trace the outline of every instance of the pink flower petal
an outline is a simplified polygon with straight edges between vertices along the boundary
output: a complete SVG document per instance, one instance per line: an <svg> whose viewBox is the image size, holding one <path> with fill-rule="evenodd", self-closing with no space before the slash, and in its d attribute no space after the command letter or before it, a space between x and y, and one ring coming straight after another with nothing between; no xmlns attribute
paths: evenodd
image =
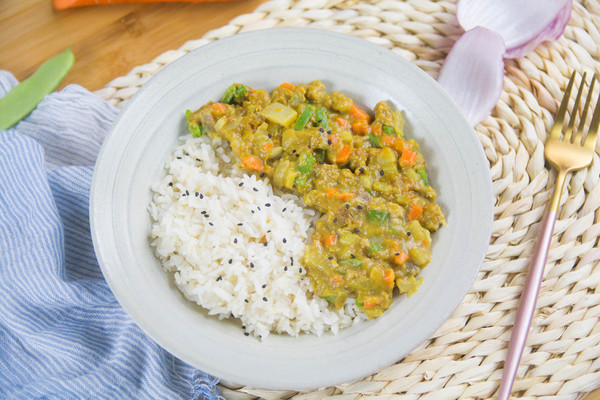
<svg viewBox="0 0 600 400"><path fill-rule="evenodd" d="M502 37L497 33L482 27L476 27L463 34L454 45L449 53L439 74L438 81L462 110L469 122L474 126L488 116L498 100L502 90L504 67L503 55L505 51L505 47Z"/></svg>
<svg viewBox="0 0 600 400"><path fill-rule="evenodd" d="M516 58L525 55L546 40L555 40L562 35L565 27L569 20L572 6L572 0L459 0L457 7L457 18L460 24L465 30L469 30L477 26L481 26L499 33L503 38L507 48L506 57Z"/></svg>

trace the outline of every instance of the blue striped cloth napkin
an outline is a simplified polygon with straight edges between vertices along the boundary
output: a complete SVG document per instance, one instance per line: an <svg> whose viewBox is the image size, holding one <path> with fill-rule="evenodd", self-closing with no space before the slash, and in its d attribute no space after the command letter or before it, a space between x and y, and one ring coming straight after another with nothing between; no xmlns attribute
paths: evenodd
<svg viewBox="0 0 600 400"><path fill-rule="evenodd" d="M158 346L134 323L119 305L103 277L96 260L91 241L88 219L88 201L94 163L104 137L118 111L97 96L78 86L72 85L59 92L47 96L29 116L11 129L0 132L0 399L221 399L214 379L186 364ZM18 83L10 73L0 70L0 98Z"/></svg>

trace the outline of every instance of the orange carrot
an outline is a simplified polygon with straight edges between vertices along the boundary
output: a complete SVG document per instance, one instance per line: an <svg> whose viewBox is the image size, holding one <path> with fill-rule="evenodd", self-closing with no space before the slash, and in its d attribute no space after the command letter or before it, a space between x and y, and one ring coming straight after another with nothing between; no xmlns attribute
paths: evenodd
<svg viewBox="0 0 600 400"><path fill-rule="evenodd" d="M393 287L395 280L395 274L393 270L394 269L387 269L384 274L384 282L387 287Z"/></svg>
<svg viewBox="0 0 600 400"><path fill-rule="evenodd" d="M337 156L336 161L339 164L345 164L348 160L351 153L353 149L353 147L349 145L343 145L342 149L340 151Z"/></svg>
<svg viewBox="0 0 600 400"><path fill-rule="evenodd" d="M405 251L402 251L401 253L394 258L394 262L399 265L403 264L404 263L408 260L409 256L408 255Z"/></svg>
<svg viewBox="0 0 600 400"><path fill-rule="evenodd" d="M337 145L339 142L339 136L336 134L332 134L330 135L329 136L329 140L330 140L332 145Z"/></svg>
<svg viewBox="0 0 600 400"><path fill-rule="evenodd" d="M409 142L400 138L395 138L393 145L394 150L395 150L400 153L404 152L402 151L410 150L410 146Z"/></svg>
<svg viewBox="0 0 600 400"><path fill-rule="evenodd" d="M226 110L227 109L225 104L217 102L218 103L213 103L212 106L211 106L214 111L218 113L224 113Z"/></svg>
<svg viewBox="0 0 600 400"><path fill-rule="evenodd" d="M98 5L109 4L132 3L136 2L139 3L167 2L185 1L186 2L205 2L209 0L54 0L53 3L55 9L59 10L77 7L85 6ZM210 0L213 1L229 1L227 0Z"/></svg>
<svg viewBox="0 0 600 400"><path fill-rule="evenodd" d="M378 137L380 137L382 134L382 125L378 124L375 124L371 126L371 130L374 135Z"/></svg>
<svg viewBox="0 0 600 400"><path fill-rule="evenodd" d="M400 158L400 162L405 165L410 166L414 166L416 162L417 157L417 153L410 150L407 150L403 151L401 156Z"/></svg>
<svg viewBox="0 0 600 400"><path fill-rule="evenodd" d="M335 188L328 188L326 192L327 193L327 197L331 198L335 198L337 200L346 200L352 198L356 196L354 193L345 192L341 192L339 189Z"/></svg>
<svg viewBox="0 0 600 400"><path fill-rule="evenodd" d="M364 111L358 107L354 104L353 104L351 108L350 113L354 118L359 119L365 120L368 123L372 122L371 121L371 117Z"/></svg>
<svg viewBox="0 0 600 400"><path fill-rule="evenodd" d="M381 303L381 297L377 296L365 296L363 300L364 307L365 309L369 309L375 307Z"/></svg>
<svg viewBox="0 0 600 400"><path fill-rule="evenodd" d="M256 170L260 171L264 171L264 167L263 163L259 157L252 155L246 155L248 156L244 156L241 160L244 166L248 167L247 168Z"/></svg>
<svg viewBox="0 0 600 400"><path fill-rule="evenodd" d="M347 130L349 126L349 124L348 120L345 119L340 117L335 117L334 119L335 121L342 130Z"/></svg>
<svg viewBox="0 0 600 400"><path fill-rule="evenodd" d="M411 221L420 219L423 213L423 208L416 204L413 204L407 216L408 220Z"/></svg>
<svg viewBox="0 0 600 400"><path fill-rule="evenodd" d="M386 146L393 147L394 147L396 140L396 138L392 136L388 135L384 135L381 140L381 143Z"/></svg>
<svg viewBox="0 0 600 400"><path fill-rule="evenodd" d="M295 86L293 84L286 82L280 84L280 87L286 88L293 91L295 88Z"/></svg>
<svg viewBox="0 0 600 400"><path fill-rule="evenodd" d="M359 135L366 135L370 132L370 128L368 125L367 121L363 119L355 120L352 124L352 128L354 132L355 133Z"/></svg>
<svg viewBox="0 0 600 400"><path fill-rule="evenodd" d="M330 247L336 244L337 242L337 235L333 234L328 236L327 236L324 243L325 247Z"/></svg>
<svg viewBox="0 0 600 400"><path fill-rule="evenodd" d="M333 286L339 286L343 281L343 280L342 276L338 274L334 274L331 278L330 281Z"/></svg>
<svg viewBox="0 0 600 400"><path fill-rule="evenodd" d="M275 145L271 142L268 142L266 143L261 147L264 152L265 150L265 152L273 148L274 146Z"/></svg>

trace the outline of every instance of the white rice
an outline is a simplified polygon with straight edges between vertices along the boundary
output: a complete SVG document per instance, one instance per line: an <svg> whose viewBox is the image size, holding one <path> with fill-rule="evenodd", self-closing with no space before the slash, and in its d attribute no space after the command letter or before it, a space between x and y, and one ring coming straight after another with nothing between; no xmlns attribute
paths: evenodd
<svg viewBox="0 0 600 400"><path fill-rule="evenodd" d="M149 210L152 220L152 243L165 271L174 273L175 282L186 297L220 318L239 317L245 334L265 338L270 332L283 333L295 336L302 332L320 335L329 329L335 334L341 329L367 318L349 301L340 311L331 309L327 302L310 293L310 283L300 262L305 246L309 242L314 222L318 216L296 196L288 194L276 195L267 182L245 174L237 167L234 156L227 144L219 139L195 138L188 135L166 163L166 175L152 187L153 197Z"/></svg>

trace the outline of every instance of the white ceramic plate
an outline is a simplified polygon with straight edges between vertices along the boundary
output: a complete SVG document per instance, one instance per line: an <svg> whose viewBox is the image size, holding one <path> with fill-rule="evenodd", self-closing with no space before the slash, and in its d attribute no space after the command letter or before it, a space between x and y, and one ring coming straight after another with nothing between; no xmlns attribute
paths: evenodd
<svg viewBox="0 0 600 400"><path fill-rule="evenodd" d="M260 388L306 390L338 384L362 378L398 361L426 339L447 319L466 294L481 264L490 238L493 200L488 165L476 136L459 110L437 83L417 67L387 49L358 38L326 31L290 28L258 31L238 35L209 44L168 65L140 89L120 115L104 144L97 163L92 187L90 216L95 249L104 275L120 303L140 327L169 352L200 369L228 381ZM239 323L209 317L201 308L185 300L158 262L149 244L150 224L147 208L151 198L150 186L159 177L165 161L186 130L184 112L219 98L232 81L270 90L282 82L307 82L320 79L329 90L340 90L364 106L372 107L380 100L387 100L397 109L405 110L406 136L418 140L427 160L431 184L438 190L438 201L447 217L448 225L433 235L433 260L423 273L424 282L416 295L398 298L384 316L333 335L291 337L273 334L263 341L243 335Z"/></svg>

